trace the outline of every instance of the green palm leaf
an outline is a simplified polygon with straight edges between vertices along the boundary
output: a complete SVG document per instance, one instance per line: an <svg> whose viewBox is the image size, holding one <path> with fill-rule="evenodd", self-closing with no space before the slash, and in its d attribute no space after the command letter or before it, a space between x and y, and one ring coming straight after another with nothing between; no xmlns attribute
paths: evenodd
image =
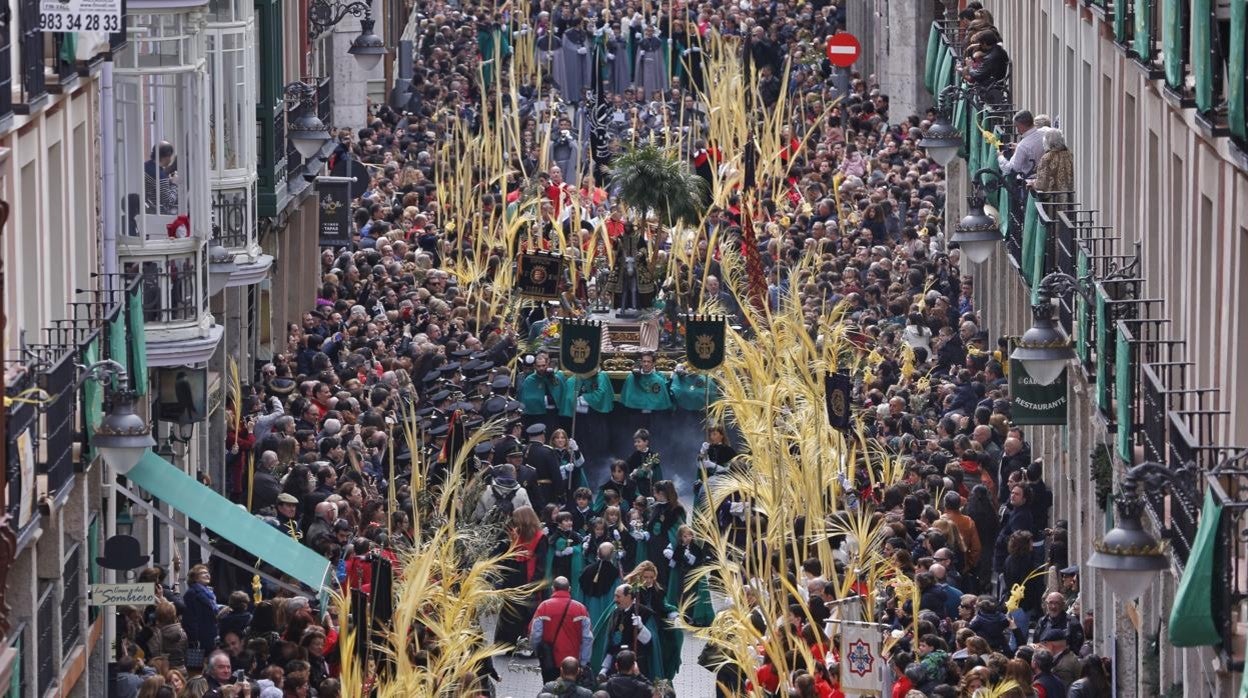
<svg viewBox="0 0 1248 698"><path fill-rule="evenodd" d="M677 157L654 145L646 145L629 150L613 159L610 171L611 186L619 188L619 198L640 217L654 211L662 224L670 227L677 223L696 224L704 215L703 198L706 192L706 182Z"/></svg>

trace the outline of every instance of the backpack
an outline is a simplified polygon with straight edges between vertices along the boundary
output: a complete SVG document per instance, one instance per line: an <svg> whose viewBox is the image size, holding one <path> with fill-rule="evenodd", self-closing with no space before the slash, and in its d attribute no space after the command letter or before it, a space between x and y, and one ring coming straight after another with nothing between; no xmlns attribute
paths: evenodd
<svg viewBox="0 0 1248 698"><path fill-rule="evenodd" d="M514 496L516 491L506 494L504 499L502 495L495 488L494 492L496 503L492 513L504 517L509 521L515 509Z"/></svg>

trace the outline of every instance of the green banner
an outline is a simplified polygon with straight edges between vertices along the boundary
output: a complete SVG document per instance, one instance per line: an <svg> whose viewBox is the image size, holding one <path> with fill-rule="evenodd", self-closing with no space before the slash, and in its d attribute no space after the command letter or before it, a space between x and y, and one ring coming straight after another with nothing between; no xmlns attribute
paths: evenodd
<svg viewBox="0 0 1248 698"><path fill-rule="evenodd" d="M938 24L933 22L930 28L926 53L924 83L926 89L935 96L936 76L940 62L939 55L943 44Z"/></svg>
<svg viewBox="0 0 1248 698"><path fill-rule="evenodd" d="M1113 25L1115 41L1121 44L1126 44L1129 38L1129 32L1130 26L1128 22L1128 15L1125 0L1119 0L1115 5L1114 10Z"/></svg>
<svg viewBox="0 0 1248 698"><path fill-rule="evenodd" d="M1088 334L1088 316L1089 310L1088 305L1081 294L1075 293L1074 298L1074 305L1075 347L1080 362L1086 364L1090 355L1090 344ZM1089 260L1084 250L1080 247L1077 252L1076 261L1076 279L1084 279L1089 274Z"/></svg>
<svg viewBox="0 0 1248 698"><path fill-rule="evenodd" d="M1029 287L1035 287L1039 279L1033 278L1034 270L1034 253L1035 249L1034 240L1036 233L1038 218L1038 213L1035 206L1035 197L1028 193L1024 206L1024 213L1021 249L1022 256L1021 263L1021 271Z"/></svg>
<svg viewBox="0 0 1248 698"><path fill-rule="evenodd" d="M108 345L108 358L120 364L130 374L129 354L130 349L127 334L127 312L126 303L122 302L115 318L107 323Z"/></svg>
<svg viewBox="0 0 1248 698"><path fill-rule="evenodd" d="M1232 11L1228 73L1229 77L1225 91L1225 97L1228 103L1228 119L1232 134L1242 141L1248 141L1248 119L1246 115L1245 81L1248 70L1248 0L1232 0L1231 7Z"/></svg>
<svg viewBox="0 0 1248 698"><path fill-rule="evenodd" d="M94 380L84 380L83 385L83 393L85 416L85 426L87 434L87 441L89 448L93 443L92 436L102 419L103 405L103 392L101 383ZM85 366L90 366L100 360L100 338L98 337L90 342L83 351L82 360Z"/></svg>
<svg viewBox="0 0 1248 698"><path fill-rule="evenodd" d="M128 295L128 317L130 356L130 387L140 395L146 395L148 390L146 344L144 314L142 304L142 287L141 285Z"/></svg>
<svg viewBox="0 0 1248 698"><path fill-rule="evenodd" d="M720 366L724 359L726 335L726 324L723 316L690 316L686 323L686 361L689 366L700 371L710 371Z"/></svg>
<svg viewBox="0 0 1248 698"><path fill-rule="evenodd" d="M601 322L569 318L560 318L560 365L563 370L577 377L589 377L598 372L601 353L602 337L602 326Z"/></svg>
<svg viewBox="0 0 1248 698"><path fill-rule="evenodd" d="M1011 401L1011 423L1021 425L1066 425L1068 418L1068 371L1063 371L1055 382L1049 385L1040 385L1031 378L1020 361L1010 358L1008 384Z"/></svg>
<svg viewBox="0 0 1248 698"><path fill-rule="evenodd" d="M1152 32L1152 16L1153 0L1136 0L1134 4L1134 25L1132 49L1141 60L1151 62L1153 37Z"/></svg>
<svg viewBox="0 0 1248 698"><path fill-rule="evenodd" d="M1185 38L1183 34L1184 19L1182 15L1182 7L1186 5L1178 0L1163 0L1163 60L1166 85L1172 89L1182 91L1185 87L1184 62L1183 46ZM1137 3L1137 8L1141 4L1149 3Z"/></svg>
<svg viewBox="0 0 1248 698"><path fill-rule="evenodd" d="M1211 489L1207 488L1195 538L1173 604L1168 626L1169 643L1177 647L1213 646L1222 642L1213 613L1215 549L1218 544L1222 507Z"/></svg>
<svg viewBox="0 0 1248 698"><path fill-rule="evenodd" d="M1115 398L1117 429L1115 442L1119 458L1128 465L1134 462L1133 444L1133 409L1134 366L1132 361L1131 346L1122 330L1118 328L1114 335L1116 339L1115 364Z"/></svg>
<svg viewBox="0 0 1248 698"><path fill-rule="evenodd" d="M1214 55L1212 45L1212 0L1191 0L1190 33L1190 58L1191 68L1195 81L1195 97L1198 109L1202 112L1207 112L1213 109Z"/></svg>
<svg viewBox="0 0 1248 698"><path fill-rule="evenodd" d="M1109 341L1110 335L1108 321L1107 301L1104 295L1098 291L1096 297L1095 320L1095 348L1097 353L1096 372L1096 404L1102 412L1108 414L1109 406L1109 391L1108 358L1110 354Z"/></svg>

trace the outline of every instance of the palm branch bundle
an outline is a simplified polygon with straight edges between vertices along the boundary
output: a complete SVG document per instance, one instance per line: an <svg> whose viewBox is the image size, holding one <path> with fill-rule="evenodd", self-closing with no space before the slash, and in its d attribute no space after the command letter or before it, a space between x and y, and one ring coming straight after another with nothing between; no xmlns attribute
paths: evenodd
<svg viewBox="0 0 1248 698"><path fill-rule="evenodd" d="M655 145L647 144L632 148L614 158L610 167L611 185L619 189L619 197L632 211L635 216L642 217L653 211L663 226L671 227L679 224L697 225L704 215L703 199L706 188L705 181L696 175L676 153Z"/></svg>

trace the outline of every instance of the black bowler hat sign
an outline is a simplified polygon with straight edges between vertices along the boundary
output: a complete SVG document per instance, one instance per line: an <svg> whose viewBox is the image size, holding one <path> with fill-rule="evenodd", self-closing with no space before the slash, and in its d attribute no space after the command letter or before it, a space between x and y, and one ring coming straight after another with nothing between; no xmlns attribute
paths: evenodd
<svg viewBox="0 0 1248 698"><path fill-rule="evenodd" d="M138 540L131 536L125 535L116 535L105 540L103 554L95 559L102 568L123 571L127 571L146 565L150 558L149 556L140 554L140 545Z"/></svg>

